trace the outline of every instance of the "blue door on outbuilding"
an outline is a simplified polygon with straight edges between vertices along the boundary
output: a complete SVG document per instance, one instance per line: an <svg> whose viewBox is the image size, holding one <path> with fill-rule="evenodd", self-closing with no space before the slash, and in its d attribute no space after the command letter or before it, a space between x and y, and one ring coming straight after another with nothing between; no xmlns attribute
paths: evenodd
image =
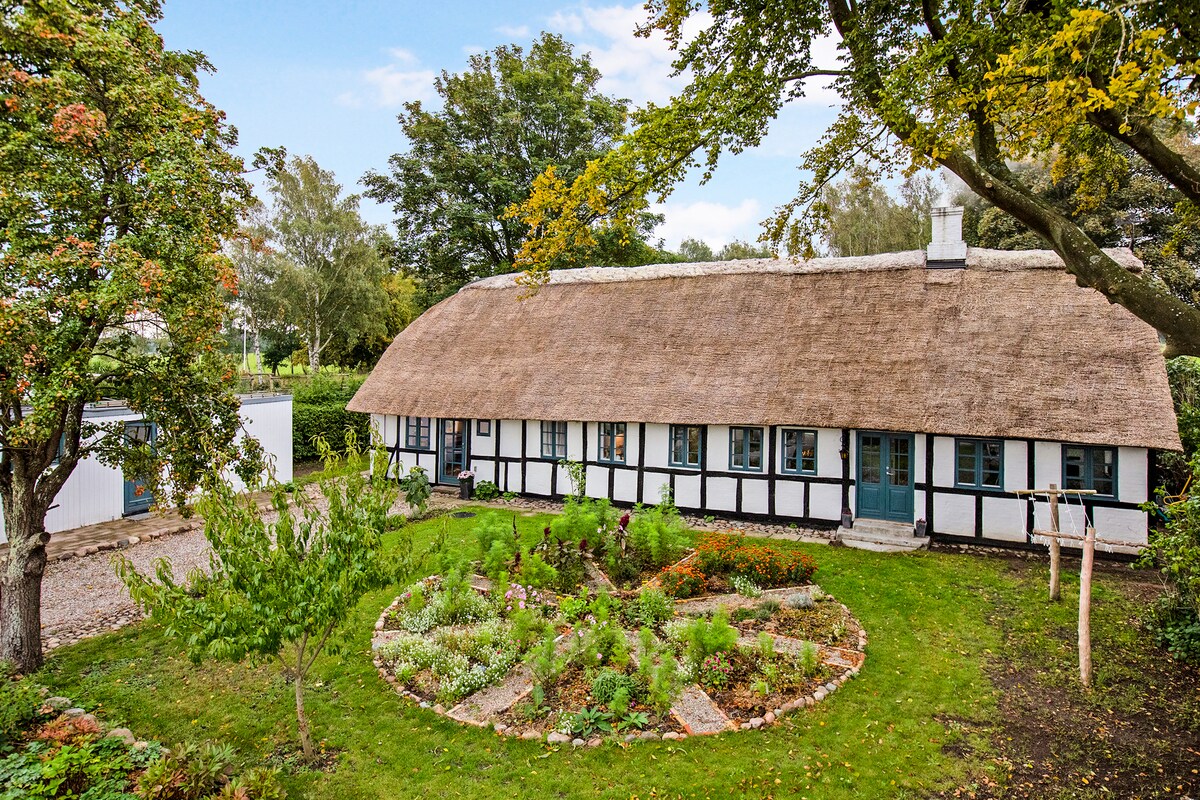
<svg viewBox="0 0 1200 800"><path fill-rule="evenodd" d="M856 490L857 517L912 523L914 508L914 478L913 473L914 435L872 431L863 431L858 434Z"/></svg>
<svg viewBox="0 0 1200 800"><path fill-rule="evenodd" d="M146 484L144 478L126 476L124 482L124 515L129 516L147 512L153 503L154 499ZM137 443L143 442L153 444L156 434L156 426L152 423L140 421L126 423L125 432L126 437L130 442Z"/></svg>

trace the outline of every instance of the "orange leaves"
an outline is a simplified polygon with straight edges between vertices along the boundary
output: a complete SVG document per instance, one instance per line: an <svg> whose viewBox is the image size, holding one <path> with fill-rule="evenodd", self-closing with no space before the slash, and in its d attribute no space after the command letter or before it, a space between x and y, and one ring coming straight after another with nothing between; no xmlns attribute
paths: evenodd
<svg viewBox="0 0 1200 800"><path fill-rule="evenodd" d="M82 146L91 146L107 129L107 120L102 111L90 109L82 103L74 103L61 108L55 113L52 124L53 136L59 142L65 144L76 144Z"/></svg>

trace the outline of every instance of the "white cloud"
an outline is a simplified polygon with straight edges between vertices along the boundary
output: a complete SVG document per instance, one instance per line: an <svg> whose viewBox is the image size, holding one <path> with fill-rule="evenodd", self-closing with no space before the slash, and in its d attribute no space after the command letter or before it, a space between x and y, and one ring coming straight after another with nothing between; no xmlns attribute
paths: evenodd
<svg viewBox="0 0 1200 800"><path fill-rule="evenodd" d="M497 26L494 30L504 36L516 39L524 39L530 35L530 28L526 25L521 25L515 26L506 24Z"/></svg>
<svg viewBox="0 0 1200 800"><path fill-rule="evenodd" d="M741 240L754 243L761 232L759 224L763 216L759 201L748 197L736 205L705 201L686 203L669 201L652 207L651 211L665 215L665 220L654 232L654 237L662 238L667 249L676 249L683 240L690 238L705 241L714 251L735 240Z"/></svg>
<svg viewBox="0 0 1200 800"><path fill-rule="evenodd" d="M601 88L606 93L630 99L635 106L649 102L663 103L683 86L683 79L670 77L675 54L657 31L647 38L635 37L634 30L647 21L647 11L640 5L602 7L584 7L576 11L555 13L545 21L549 29L565 34L578 43L579 48L591 55L593 63L602 75ZM694 14L685 27L685 40L708 24L711 18L705 12Z"/></svg>
<svg viewBox="0 0 1200 800"><path fill-rule="evenodd" d="M461 51L468 57L481 54L485 52L486 48L480 45L472 44L462 46Z"/></svg>
<svg viewBox="0 0 1200 800"><path fill-rule="evenodd" d="M406 48L390 48L388 52L390 63L358 73L357 78L360 87L340 94L337 98L338 104L352 108L360 108L367 105L384 108L396 108L407 102L415 100L428 101L434 98L433 84L436 74L433 70L421 68L419 58Z"/></svg>

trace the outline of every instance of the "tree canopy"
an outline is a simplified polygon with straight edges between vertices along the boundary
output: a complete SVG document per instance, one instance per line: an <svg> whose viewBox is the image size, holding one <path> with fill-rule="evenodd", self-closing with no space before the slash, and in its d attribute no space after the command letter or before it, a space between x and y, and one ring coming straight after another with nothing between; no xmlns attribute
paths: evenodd
<svg viewBox="0 0 1200 800"><path fill-rule="evenodd" d="M758 145L783 105L804 95L813 80L830 81L844 102L838 119L801 161L807 175L794 198L777 210L766 229L771 244L807 253L829 216L819 201L824 187L855 163L881 173L940 165L955 174L975 193L1023 224L1060 255L1077 280L1127 308L1163 333L1169 353L1200 353L1200 313L1149 278L1131 272L1106 255L1082 227L1032 190L1010 164L1030 157L1048 161L1055 176L1078 175L1077 201L1099 203L1109 194L1112 171L1126 162L1126 147L1180 194L1176 209L1181 231L1200 217L1200 168L1169 135L1195 117L1200 86L1200 19L1172 3L1085 3L1075 0L1012 4L997 0L878 2L811 0L786 5L743 0L708 5L711 23L685 41L683 24L699 7L667 0L651 0L643 36L660 30L677 50L676 69L690 77L688 85L666 106L648 106L632 115L635 127L618 148L569 183L549 170L537 178L531 199L516 211L531 232L518 260L534 286L544 280L544 267L591 235L598 220L627 218L645 207L647 193L667 194L694 166L711 175L722 155ZM815 42L830 34L840 38L838 63L817 63Z"/></svg>
<svg viewBox="0 0 1200 800"><path fill-rule="evenodd" d="M528 50L510 44L470 57L468 69L460 74L444 73L434 82L442 107L429 111L420 101L408 103L398 119L410 150L391 156L388 173L370 172L364 178L368 196L393 206L397 231L396 261L418 280L427 304L480 277L512 271L527 226L504 215L507 208L526 200L535 177L550 169L560 180L571 181L582 172L588 162L605 154L625 129L626 102L602 94L597 87L601 75L586 55L575 57L572 46L556 35L542 34ZM576 262L613 265L637 264L655 260L656 252L645 243L655 219L640 212L589 242L588 247L560 254L553 266Z"/></svg>
<svg viewBox="0 0 1200 800"><path fill-rule="evenodd" d="M0 587L0 657L27 671L40 665L40 585L45 563L45 513L79 461L90 454L147 479L159 502L183 502L215 454L235 455L239 418L230 365L218 352L224 293L235 288L236 275L218 249L251 196L243 162L230 152L237 139L221 113L198 93L198 74L210 68L201 53L167 51L152 25L159 19L159 4L150 0L121 4L83 0L7 6L0 20L0 246L0 491L10 552ZM128 441L123 426L85 423L85 404L103 399L118 400L158 426L156 445Z"/></svg>
<svg viewBox="0 0 1200 800"><path fill-rule="evenodd" d="M295 157L286 166L272 172L270 186L273 202L262 229L248 233L251 240L261 237L272 253L267 257L274 271L266 278L268 303L276 320L296 329L307 350L310 370L318 371L324 351L335 341L354 343L361 338L384 336L388 332L380 315L389 302L381 287L386 268L380 252L385 246L382 232L364 223L358 211L359 196L344 195L332 172L324 170L310 157Z"/></svg>
<svg viewBox="0 0 1200 800"><path fill-rule="evenodd" d="M923 172L908 176L900 186L898 202L867 170L855 169L845 180L825 186L820 200L828 220L828 227L822 238L831 256L858 256L921 249L929 243L931 235L931 212L937 199L940 188L929 173Z"/></svg>

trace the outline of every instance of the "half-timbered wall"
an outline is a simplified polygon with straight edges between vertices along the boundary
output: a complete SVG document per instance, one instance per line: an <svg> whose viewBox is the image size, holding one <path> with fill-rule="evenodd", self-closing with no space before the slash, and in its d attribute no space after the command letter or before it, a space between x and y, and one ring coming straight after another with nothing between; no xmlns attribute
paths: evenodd
<svg viewBox="0 0 1200 800"><path fill-rule="evenodd" d="M586 495L623 504L656 503L667 488L678 506L687 512L832 526L839 524L844 508L856 513L857 431L791 426L817 432L815 475L782 473L783 426L761 426L765 433L762 471L736 470L730 464L730 427L719 425L704 426L699 467L670 466L670 425L651 423L626 423L624 464L612 464L599 461L599 423L567 422L567 458L586 464ZM914 523L923 519L932 537L986 544L1027 545L1032 528L1049 526L1047 503L1031 503L1014 491L1063 483L1063 443L1017 439L1003 439L1002 486L988 489L956 485L955 436L914 434L912 452ZM558 498L571 492L568 474L556 458L542 457L540 420L492 420L490 435L479 435L477 421L471 420L467 461L479 480L493 480L503 492ZM1132 548L1146 543L1148 518L1138 505L1149 498L1151 456L1146 448L1118 447L1116 497L1073 499L1061 506L1060 527L1080 533L1089 518L1105 538L1128 540ZM373 415L373 423L381 433L393 458L408 468L416 463L437 475L437 443L422 451L406 447L405 418Z"/></svg>

